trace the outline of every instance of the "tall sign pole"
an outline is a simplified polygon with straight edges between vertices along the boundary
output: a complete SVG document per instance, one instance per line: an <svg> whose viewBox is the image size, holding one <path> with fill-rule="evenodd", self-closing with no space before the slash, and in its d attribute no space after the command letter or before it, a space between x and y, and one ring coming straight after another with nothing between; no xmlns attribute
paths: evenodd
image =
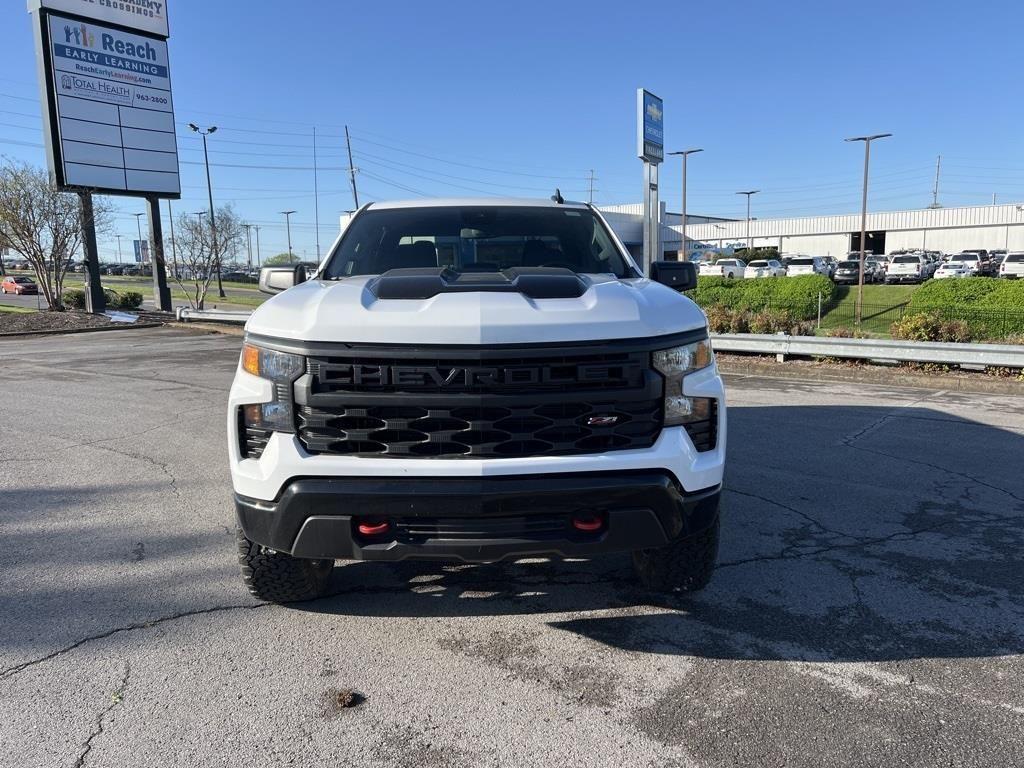
<svg viewBox="0 0 1024 768"><path fill-rule="evenodd" d="M659 164L664 160L664 142L663 103L661 99L641 87L637 92L637 125L638 155L643 162L644 170L643 223L643 252L641 270L647 274L653 261L660 259L662 254L658 178Z"/></svg>
<svg viewBox="0 0 1024 768"><path fill-rule="evenodd" d="M153 285L155 303L158 310L166 312L172 311L171 296L167 280L160 208L160 199L155 196L148 196L146 199L150 234L151 238L151 261Z"/></svg>
<svg viewBox="0 0 1024 768"><path fill-rule="evenodd" d="M98 251L97 245L92 197L91 193L87 191L79 191L83 236L82 240L85 265L84 273L86 309L87 313L101 314L106 310L105 295L100 281Z"/></svg>

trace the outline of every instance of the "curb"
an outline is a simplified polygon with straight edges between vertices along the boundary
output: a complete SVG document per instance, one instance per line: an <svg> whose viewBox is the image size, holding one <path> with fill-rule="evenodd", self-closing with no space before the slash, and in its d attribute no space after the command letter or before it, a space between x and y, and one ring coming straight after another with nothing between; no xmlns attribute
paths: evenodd
<svg viewBox="0 0 1024 768"><path fill-rule="evenodd" d="M878 367L850 366L845 369L823 368L812 362L791 361L780 363L764 358L717 357L720 372L726 375L749 375L798 381L876 384L967 393L1024 395L1024 383L1011 378L997 378L981 374L925 374Z"/></svg>
<svg viewBox="0 0 1024 768"><path fill-rule="evenodd" d="M16 332L0 332L0 340L28 336L68 335L95 332L115 331L163 327L162 323L152 323L120 324L112 324L105 326L82 328L60 329L52 329Z"/></svg>
<svg viewBox="0 0 1024 768"><path fill-rule="evenodd" d="M187 331L213 333L238 337L241 337L245 335L244 327L237 325L220 324L209 322L201 322L197 323L193 322L186 323L182 322L170 322L164 325L168 327Z"/></svg>

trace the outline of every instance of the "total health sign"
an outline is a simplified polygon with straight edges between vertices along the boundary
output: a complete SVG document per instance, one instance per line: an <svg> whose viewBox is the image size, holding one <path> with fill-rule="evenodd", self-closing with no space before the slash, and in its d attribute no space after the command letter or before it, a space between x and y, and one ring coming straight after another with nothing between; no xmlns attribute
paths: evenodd
<svg viewBox="0 0 1024 768"><path fill-rule="evenodd" d="M63 188L86 189L109 194L148 195L177 198L181 194L167 43L165 39L47 9L54 4L89 10L108 9L99 15L124 14L122 6L143 9L145 3L113 0L43 0L38 15L37 51L40 62L40 83L45 95L44 123L49 142L47 149L49 164L57 184ZM136 14L130 17L149 27L148 16Z"/></svg>

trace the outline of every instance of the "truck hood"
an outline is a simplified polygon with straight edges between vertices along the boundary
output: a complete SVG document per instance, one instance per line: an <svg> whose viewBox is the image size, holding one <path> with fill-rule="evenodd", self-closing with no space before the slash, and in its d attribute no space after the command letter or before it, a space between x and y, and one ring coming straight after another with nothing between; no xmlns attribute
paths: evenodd
<svg viewBox="0 0 1024 768"><path fill-rule="evenodd" d="M248 333L301 341L391 344L462 344L471 345L587 341L660 336L701 328L707 324L703 313L693 302L670 288L646 279L619 280L611 276L585 275L586 289L578 298L533 299L516 292L476 292L442 293L427 299L379 299L366 287L372 276L358 276L335 281L312 280L278 294L257 308L245 326Z"/></svg>

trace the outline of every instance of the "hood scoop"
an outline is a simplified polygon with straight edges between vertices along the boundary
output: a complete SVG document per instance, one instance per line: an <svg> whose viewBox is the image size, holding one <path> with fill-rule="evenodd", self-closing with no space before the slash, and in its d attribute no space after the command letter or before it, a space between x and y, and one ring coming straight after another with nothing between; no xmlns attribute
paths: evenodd
<svg viewBox="0 0 1024 768"><path fill-rule="evenodd" d="M441 294L479 292L518 293L530 299L565 299L578 298L586 292L589 283L570 269L550 267L516 267L498 271L477 272L471 271L457 271L448 267L392 269L366 283L366 289L377 299L420 300L429 299Z"/></svg>

